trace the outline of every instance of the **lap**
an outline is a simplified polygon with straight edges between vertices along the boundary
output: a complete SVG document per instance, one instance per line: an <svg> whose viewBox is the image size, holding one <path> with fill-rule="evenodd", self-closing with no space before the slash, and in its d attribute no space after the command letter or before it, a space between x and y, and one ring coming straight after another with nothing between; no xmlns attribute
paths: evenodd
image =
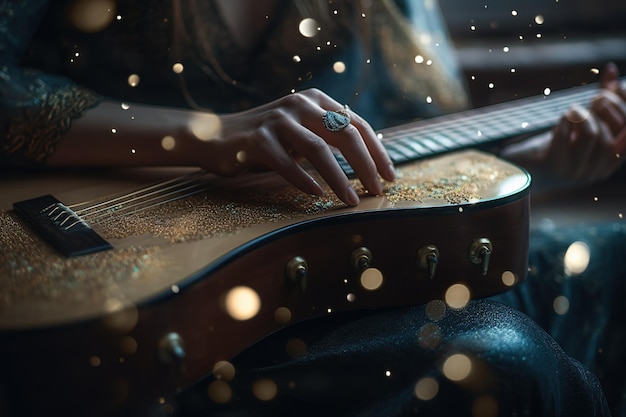
<svg viewBox="0 0 626 417"><path fill-rule="evenodd" d="M187 414L234 416L291 415L359 415L364 416L425 414L470 416L478 408L484 416L522 414L538 416L581 415L608 415L604 399L595 377L564 353L554 340L525 315L498 302L480 299L459 310L451 309L439 303L352 315L330 317L296 325L270 336L233 360L228 374L213 376L180 396L180 406Z"/></svg>

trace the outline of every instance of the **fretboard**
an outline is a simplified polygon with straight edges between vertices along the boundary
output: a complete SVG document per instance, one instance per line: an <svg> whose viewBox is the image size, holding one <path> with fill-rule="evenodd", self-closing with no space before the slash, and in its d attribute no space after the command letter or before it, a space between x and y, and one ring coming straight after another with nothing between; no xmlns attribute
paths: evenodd
<svg viewBox="0 0 626 417"><path fill-rule="evenodd" d="M535 134L551 129L558 121L565 111L575 104L587 107L592 99L599 91L599 85L595 83L552 93L479 108L380 130L379 135L393 162L399 164L432 156L471 147L484 147L500 141L527 135ZM348 176L354 175L352 169L342 155L337 153L337 159Z"/></svg>

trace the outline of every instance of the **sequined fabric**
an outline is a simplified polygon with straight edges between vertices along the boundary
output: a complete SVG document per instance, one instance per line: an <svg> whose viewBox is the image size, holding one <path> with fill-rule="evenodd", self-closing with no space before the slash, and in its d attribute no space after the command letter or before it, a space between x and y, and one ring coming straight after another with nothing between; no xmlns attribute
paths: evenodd
<svg viewBox="0 0 626 417"><path fill-rule="evenodd" d="M624 354L626 350L626 333L623 326L626 321L626 305L623 300L626 293L626 227L620 223L583 224L569 227L556 227L548 223L531 234L528 278L513 291L494 297L499 301L509 305L527 314L552 336L569 355L577 359L588 369L592 370L600 379L614 416L626 416L626 360ZM572 247L583 247L583 255L588 255L589 262L583 270L575 273L567 272L567 252Z"/></svg>
<svg viewBox="0 0 626 417"><path fill-rule="evenodd" d="M19 160L23 159L37 163L42 163L46 158L54 153L56 144L60 141L62 136L70 127L73 120L81 116L84 111L96 105L101 99L97 94L80 86L69 84L62 86L47 86L44 75L30 72L24 75L31 80L26 87L33 103L20 107L6 128L4 134L2 150L8 161L15 163ZM0 73L0 77L7 74Z"/></svg>
<svg viewBox="0 0 626 417"><path fill-rule="evenodd" d="M434 315L429 310L428 305L333 319L328 318L300 325L270 337L233 361L234 372L226 377L209 379L178 398L185 416L279 416L296 414L303 416L405 416L414 415L437 416L531 416L535 417L608 416L609 410L594 376L578 362L570 359L545 332L526 316L498 302L482 300L471 303L463 310L445 309ZM473 370L465 379L454 381L445 364L450 358L464 358ZM231 394L228 401L220 402L218 397L211 398L212 389L227 386ZM259 387L265 387L272 394L261 401Z"/></svg>

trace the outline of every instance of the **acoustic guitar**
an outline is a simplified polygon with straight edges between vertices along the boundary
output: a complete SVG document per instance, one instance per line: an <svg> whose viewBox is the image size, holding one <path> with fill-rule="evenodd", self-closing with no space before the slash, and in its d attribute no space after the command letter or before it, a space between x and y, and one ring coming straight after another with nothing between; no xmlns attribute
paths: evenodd
<svg viewBox="0 0 626 417"><path fill-rule="evenodd" d="M270 172L223 179L197 170L175 168L4 173L0 180L0 386L6 407L16 414L109 415L131 410L167 406L171 396L213 372L214 368L270 333L296 322L348 311L443 301L451 308L459 308L470 298L485 297L507 290L524 279L527 270L530 178L527 172L484 151L469 150L502 140L549 129L572 103L587 104L598 87L588 86L391 128L379 133L398 169L398 182L386 184L383 196L363 195L358 207L346 207L329 192L324 198L304 195ZM337 155L348 174L350 167Z"/></svg>

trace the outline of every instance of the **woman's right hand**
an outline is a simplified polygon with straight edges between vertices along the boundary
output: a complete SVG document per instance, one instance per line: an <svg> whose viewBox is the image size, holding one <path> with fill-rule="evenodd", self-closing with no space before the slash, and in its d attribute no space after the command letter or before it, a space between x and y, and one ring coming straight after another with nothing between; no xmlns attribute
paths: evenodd
<svg viewBox="0 0 626 417"><path fill-rule="evenodd" d="M201 159L194 162L217 175L235 175L251 169L273 170L302 191L314 195L321 195L324 191L317 181L297 163L304 158L311 164L338 197L348 205L353 206L359 203L359 198L333 154L331 146L340 150L367 191L376 195L383 191L378 175L389 182L395 179L394 167L388 155L370 125L357 114L348 109L352 122L342 130L336 132L325 129L322 119L327 110L339 110L343 106L318 89L311 89L288 95L269 103L243 112L220 116L221 126L216 136L209 141L216 151L208 153L199 153L194 157Z"/></svg>

